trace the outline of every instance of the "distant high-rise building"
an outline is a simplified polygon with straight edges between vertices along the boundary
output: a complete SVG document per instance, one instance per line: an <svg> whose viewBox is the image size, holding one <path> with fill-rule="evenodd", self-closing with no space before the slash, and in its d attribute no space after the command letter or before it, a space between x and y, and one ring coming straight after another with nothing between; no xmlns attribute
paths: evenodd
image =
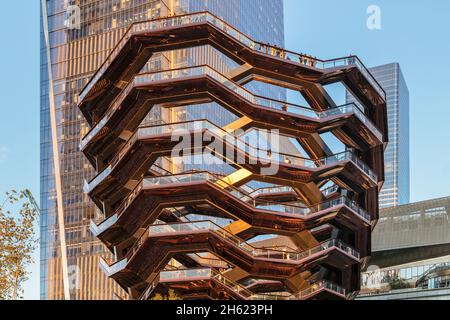
<svg viewBox="0 0 450 320"><path fill-rule="evenodd" d="M389 143L385 153L385 183L379 196L380 208L387 208L409 203L410 199L410 186L409 135L409 91L400 66L397 62L384 65L378 66L369 69L373 75L385 90L387 95L388 124L389 130ZM346 100L349 102L353 101L353 97L349 93Z"/></svg>
<svg viewBox="0 0 450 320"><path fill-rule="evenodd" d="M41 226L41 299L64 299L62 256L60 230L65 229L67 260L71 299L112 299L119 288L101 272L99 266L99 257L106 254L103 245L92 236L88 229L90 220L96 218L97 213L95 207L83 191L84 181L92 178L94 171L78 148L80 141L90 129L77 107L80 92L96 70L100 67L129 27L136 22L188 12L207 10L217 15L257 40L271 43L280 47L284 45L283 0L182 0L178 1L158 0L42 0L41 25L41 203L42 207ZM158 54L150 60L146 67L149 72L170 68L174 69L193 64L205 63L207 55L220 71L226 71L226 56L209 51L206 55L203 47L192 52L177 50L169 54ZM61 182L55 179L52 139L57 139ZM64 221L58 220L57 199L57 188L61 188ZM57 129L52 132L50 109L55 111ZM184 111L179 109L172 119L182 119ZM275 98L283 98L283 90L273 91ZM215 113L218 124L223 114ZM156 116L152 120L161 119Z"/></svg>

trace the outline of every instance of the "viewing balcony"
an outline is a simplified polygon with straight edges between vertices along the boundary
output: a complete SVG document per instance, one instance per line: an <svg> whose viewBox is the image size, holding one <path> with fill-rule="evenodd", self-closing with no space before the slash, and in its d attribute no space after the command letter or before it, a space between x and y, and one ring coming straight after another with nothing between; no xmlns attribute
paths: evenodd
<svg viewBox="0 0 450 320"><path fill-rule="evenodd" d="M181 252L185 253L208 252L220 254L221 259L246 271L254 277L261 277L267 279L281 280L289 278L317 264L324 264L343 269L360 262L360 254L339 240L328 241L304 252L298 252L276 249L278 250L256 248L217 225L208 221L175 224L153 225L148 228L132 248L124 259L110 265L103 261L101 265L107 275L113 278L124 287L131 287L146 283L151 283L157 276L157 271L162 265L166 265L175 254Z"/></svg>
<svg viewBox="0 0 450 320"><path fill-rule="evenodd" d="M315 283L309 287L295 294L286 292L277 294L257 294L251 291L247 288L226 278L226 276L214 269L203 268L201 269L195 269L168 271L161 272L159 283L175 288L179 291L192 295L192 293L211 295L211 290L214 295L210 298L216 298L221 296L219 291L225 291L226 295L237 300L310 300L327 298L342 299L346 299L345 291L342 287L325 280Z"/></svg>
<svg viewBox="0 0 450 320"><path fill-rule="evenodd" d="M225 22L208 12L204 12L166 18L145 22L136 23L132 25L91 80L80 94L80 108L88 120L92 125L93 113L100 117L106 108L102 102L110 102L130 80L132 76L139 72L153 53L202 45L209 44L241 64L250 64L253 68L251 72L268 71L270 76L287 81L306 83L328 83L340 81L344 81L363 102L375 106L385 104L386 96L385 92L381 86L357 57L353 56L330 60L322 60L299 54L254 41ZM93 108L99 109L94 112Z"/></svg>
<svg viewBox="0 0 450 320"><path fill-rule="evenodd" d="M108 167L87 184L84 191L101 207L101 201L107 198L111 199L113 194L118 194L122 197L130 192L127 185L130 180L140 180L146 172L158 158L172 155L179 143L178 138L174 141L173 136L174 132L182 132L184 137L196 142L195 137L201 134L201 138L207 135L209 139L203 139L201 146L192 145L191 154L202 154L207 150L214 153L220 159L237 169L246 169L254 175L248 180L261 180L280 185L286 184L294 186L311 182L317 183L332 178L336 178L341 182L343 187L358 190L377 186L378 178L368 166L350 151L345 152L321 159L309 159L293 154L282 153L274 151L257 149L238 139L221 128L206 120L193 121L139 128L135 134L116 156ZM212 137L223 146L222 150L213 150L209 147ZM271 166L279 169L271 175L261 176L261 172L266 168ZM229 160L230 149L235 158ZM233 140L237 143L228 143Z"/></svg>
<svg viewBox="0 0 450 320"><path fill-rule="evenodd" d="M106 161L127 142L119 138L123 132L135 130L154 105L162 103L177 102L209 99L218 103L222 106L240 117L245 116L252 120L243 129L251 127L269 129L279 129L281 133L297 137L336 130L344 133L344 142L349 141L355 146L363 150L383 144L383 135L359 107L352 103L322 111L315 110L298 105L254 95L249 91L235 83L209 66L198 66L189 68L137 75L114 101L102 118L92 129L81 142L80 148L93 163L99 165L93 160L97 157ZM169 87L162 92L160 88L165 84Z"/></svg>
<svg viewBox="0 0 450 320"><path fill-rule="evenodd" d="M229 185L225 185L221 178L207 172L197 172L188 174L144 179L116 211L116 213L98 225L91 223L91 232L105 243L116 245L130 237L137 232L139 228L145 228L155 222L162 210L175 206L207 204L225 217L235 217L246 222L256 229L262 229L279 234L291 235L313 227L328 223L351 228L357 230L370 226L371 219L370 214L361 208L354 202L342 196L311 207L256 200L242 190Z"/></svg>

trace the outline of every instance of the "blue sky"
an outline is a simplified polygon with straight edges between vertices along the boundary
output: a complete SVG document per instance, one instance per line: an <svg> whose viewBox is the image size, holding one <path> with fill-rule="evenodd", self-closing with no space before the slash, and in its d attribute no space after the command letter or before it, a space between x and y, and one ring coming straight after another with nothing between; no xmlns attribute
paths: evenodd
<svg viewBox="0 0 450 320"><path fill-rule="evenodd" d="M1 194L13 188L19 189L30 188L39 202L39 69L39 0L24 0L22 1L3 1L0 13L0 34L2 43L0 53L0 190ZM30 299L39 299L39 256L36 252L35 257L36 264L32 267L33 274L26 285L26 297Z"/></svg>
<svg viewBox="0 0 450 320"><path fill-rule="evenodd" d="M306 53L325 59L354 54L358 55L368 67L393 62L400 62L410 93L410 129L411 201L418 201L446 196L450 196L450 188L447 183L450 179L450 79L447 75L450 70L450 0L434 0L430 1L414 0L285 0L286 47L292 50ZM378 31L366 29L367 16L366 11L369 5L377 5L381 8L382 29Z"/></svg>
<svg viewBox="0 0 450 320"><path fill-rule="evenodd" d="M332 58L356 53L368 67L398 61L401 65L411 94L411 201L417 201L450 195L448 184L450 176L450 78L445 74L450 72L450 43L448 39L450 30L450 0L425 1L421 0L285 0L286 40L287 48L322 58ZM13 188L30 188L37 197L39 193L39 0L22 1L4 1L0 15L0 31L2 38L2 49L0 53L0 164L0 193ZM373 3L381 8L382 27L380 31L368 30L366 26L366 8ZM26 298L39 298L39 279L38 264L32 267L33 274L26 286Z"/></svg>

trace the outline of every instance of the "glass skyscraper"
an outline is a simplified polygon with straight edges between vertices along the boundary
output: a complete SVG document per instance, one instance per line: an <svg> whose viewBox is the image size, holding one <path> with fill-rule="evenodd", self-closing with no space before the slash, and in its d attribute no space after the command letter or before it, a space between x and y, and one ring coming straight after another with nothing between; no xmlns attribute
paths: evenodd
<svg viewBox="0 0 450 320"><path fill-rule="evenodd" d="M180 13L208 10L237 27L254 39L283 47L284 41L283 0L52 0L43 0L41 19L41 205L42 209L41 224L41 299L64 299L63 274L63 263L61 245L61 238L65 239L66 245L70 299L113 299L116 295L123 296L118 286L101 272L99 266L99 257L107 254L102 244L89 233L89 222L97 217L98 212L83 191L84 182L94 176L94 170L79 150L79 142L90 129L77 108L78 94L93 74L101 65L132 23ZM155 55L145 68L155 70L201 63L206 56L218 66L227 69L227 62L224 56L200 48L193 51L180 50L167 54ZM59 186L55 175L53 138L57 139L61 181ZM57 198L57 189L61 190L64 221L58 221ZM55 110L56 137L52 134L51 107ZM272 89L271 95L279 98L284 95L284 91ZM181 120L184 113L181 108L175 116ZM58 231L61 227L66 231L63 238ZM161 120L162 115L154 116ZM78 23L72 24L71 18Z"/></svg>
<svg viewBox="0 0 450 320"><path fill-rule="evenodd" d="M385 90L387 95L388 124L389 130L389 143L385 153L385 183L379 197L380 204L380 208L388 208L409 203L410 199L410 189L409 132L410 128L409 123L409 91L400 66L397 62L384 65L368 68L373 75ZM347 101L351 102L354 98L347 94Z"/></svg>

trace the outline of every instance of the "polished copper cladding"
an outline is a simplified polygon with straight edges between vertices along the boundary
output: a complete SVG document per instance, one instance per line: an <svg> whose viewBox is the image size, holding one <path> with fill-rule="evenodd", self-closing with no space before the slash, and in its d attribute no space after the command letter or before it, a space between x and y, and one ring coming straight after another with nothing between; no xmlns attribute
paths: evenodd
<svg viewBox="0 0 450 320"><path fill-rule="evenodd" d="M352 298L360 287L360 269L370 255L370 236L378 217L378 193L384 182L383 153L387 143L387 122L385 92L356 56L324 61L255 42L207 11L134 24L80 94L79 107L92 128L79 146L99 174L85 185L85 191L102 211L105 218L91 223L91 231L114 253L115 261L101 261L102 269L126 290L132 299L150 299L156 294L172 289L184 299L230 299L247 300L276 299L291 300ZM140 72L153 54L207 45L222 53L239 66L223 74L208 64L151 72ZM202 142L189 150L194 156L210 151L233 173L216 173L209 169L176 172L172 157L180 142L172 138L175 130L182 130L190 139L207 134L225 151L210 150L210 143ZM168 108L212 102L239 119L223 127L207 119L143 125L144 118L156 107ZM308 156L280 152L267 154L264 160L254 156L260 151L240 138L237 132L256 129L277 130L281 135L297 140ZM306 107L257 95L243 87L252 80L299 91L310 106ZM342 82L361 103L336 106L324 89L324 85ZM332 154L319 135L330 132L349 148L344 153ZM262 174L268 161L279 169L273 175ZM249 182L258 182L269 186L254 189ZM257 241L263 235L271 235L263 241Z"/></svg>

